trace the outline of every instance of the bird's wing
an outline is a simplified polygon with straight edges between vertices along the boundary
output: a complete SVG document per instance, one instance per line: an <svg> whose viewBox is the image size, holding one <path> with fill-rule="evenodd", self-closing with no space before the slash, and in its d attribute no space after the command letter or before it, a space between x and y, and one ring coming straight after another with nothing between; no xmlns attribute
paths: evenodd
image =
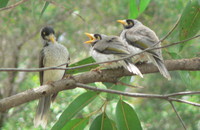
<svg viewBox="0 0 200 130"><path fill-rule="evenodd" d="M44 60L44 53L43 49L42 49L39 56L39 68L43 68L44 66L44 62L43 64ZM40 85L44 84L43 83L43 77L44 71L40 71L39 73Z"/></svg>
<svg viewBox="0 0 200 130"><path fill-rule="evenodd" d="M108 54L123 54L125 55L130 54L125 46L119 41L115 39L105 39L107 40L102 40L96 44L95 43L94 49L99 52L101 53Z"/></svg>
<svg viewBox="0 0 200 130"><path fill-rule="evenodd" d="M141 49L145 49L151 46L159 41L158 37L156 35L152 30L145 26L140 26L139 28L135 29L134 28L127 31L125 35L126 39L128 43Z"/></svg>

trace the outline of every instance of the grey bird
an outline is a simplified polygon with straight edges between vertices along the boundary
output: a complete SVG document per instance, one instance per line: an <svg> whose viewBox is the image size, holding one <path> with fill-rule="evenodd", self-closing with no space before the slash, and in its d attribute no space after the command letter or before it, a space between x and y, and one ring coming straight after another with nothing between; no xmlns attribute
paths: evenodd
<svg viewBox="0 0 200 130"><path fill-rule="evenodd" d="M90 44L91 44L91 48L90 53L92 57L97 61L95 62L102 62L114 60L122 58L130 55L130 53L127 48L127 46L125 46L122 40L117 36L109 36L102 34L94 34L86 33L86 34L90 39L91 40L84 42ZM104 65L106 68L117 68L122 66L129 71L141 77L143 77L142 73L140 71L133 63L131 59L125 59L123 60L106 64L106 66Z"/></svg>
<svg viewBox="0 0 200 130"><path fill-rule="evenodd" d="M126 41L129 45L129 49L139 49L141 50L137 52L139 52L147 48L154 46L154 44L158 43L159 42L159 38L157 36L154 31L149 28L141 23L140 21L131 19L126 19L128 20L118 20L116 21L122 24L123 24L124 28L120 35L121 39ZM157 49L155 50L147 51L146 55L153 64L157 66L160 72L163 76L169 80L171 80L171 77L166 67L165 67L162 55L162 53L161 49ZM161 43L160 43L155 46L156 47L161 47Z"/></svg>
<svg viewBox="0 0 200 130"><path fill-rule="evenodd" d="M58 66L65 63L69 63L69 55L68 51L66 47L58 43L57 43L55 35L55 33L52 27L46 26L48 27L44 27L41 31L41 36L44 42L43 41L44 45L43 48L40 53L39 62L39 66L40 68L47 67ZM35 127L37 127L40 125L44 128L46 127L47 123L48 116L51 102L53 102L55 99L57 95L57 93L54 93L54 94L40 98L39 101L35 116L34 123ZM40 71L39 74L40 81L40 85L49 84L55 81L57 81L61 79L65 76L65 70L48 70L46 71ZM66 68L68 65L69 64L66 64Z"/></svg>

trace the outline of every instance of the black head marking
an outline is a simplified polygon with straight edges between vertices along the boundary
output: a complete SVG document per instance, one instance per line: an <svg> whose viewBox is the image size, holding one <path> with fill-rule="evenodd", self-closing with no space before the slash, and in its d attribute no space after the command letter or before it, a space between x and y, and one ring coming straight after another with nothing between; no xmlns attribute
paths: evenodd
<svg viewBox="0 0 200 130"><path fill-rule="evenodd" d="M101 40L102 38L100 34L94 34L95 39L97 40Z"/></svg>
<svg viewBox="0 0 200 130"><path fill-rule="evenodd" d="M127 24L126 26L125 24L125 28L128 29L134 26L135 25L134 20L130 19L128 19L126 20Z"/></svg>
<svg viewBox="0 0 200 130"><path fill-rule="evenodd" d="M55 36L55 33L52 27L48 26L47 26L43 28L41 32L41 36L44 40L48 40L44 37L51 35L49 34L54 34Z"/></svg>

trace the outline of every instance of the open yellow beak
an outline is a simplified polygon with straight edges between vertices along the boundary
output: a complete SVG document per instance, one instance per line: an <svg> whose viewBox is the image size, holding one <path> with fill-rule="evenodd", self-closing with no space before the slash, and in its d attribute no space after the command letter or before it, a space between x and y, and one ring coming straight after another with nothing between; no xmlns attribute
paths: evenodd
<svg viewBox="0 0 200 130"><path fill-rule="evenodd" d="M126 23L127 25L126 20L117 20L117 22L122 23L120 24L126 25Z"/></svg>
<svg viewBox="0 0 200 130"><path fill-rule="evenodd" d="M57 42L56 41L55 38L56 37L52 34L49 35L49 40L53 43Z"/></svg>
<svg viewBox="0 0 200 130"><path fill-rule="evenodd" d="M86 33L84 34L90 38L90 40L83 42L89 44L93 43L96 39L95 40L94 34Z"/></svg>

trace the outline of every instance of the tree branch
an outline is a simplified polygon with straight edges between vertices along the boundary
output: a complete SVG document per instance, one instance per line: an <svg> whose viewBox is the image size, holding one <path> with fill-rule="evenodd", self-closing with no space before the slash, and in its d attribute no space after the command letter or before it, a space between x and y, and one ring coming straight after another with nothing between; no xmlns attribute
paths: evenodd
<svg viewBox="0 0 200 130"><path fill-rule="evenodd" d="M14 4L0 9L0 11L1 11L14 8L19 5L23 3L29 1L27 0L22 0Z"/></svg>
<svg viewBox="0 0 200 130"><path fill-rule="evenodd" d="M53 83L49 85L45 85L19 93L10 97L5 98L0 100L0 111L4 111L19 105L39 98L43 96L48 95L64 90L68 89L72 89L76 87L78 83L86 84L96 82L106 82L117 83L119 77L128 76L134 75L133 74L126 70L122 68L117 68L119 69L114 69L102 70L101 72L89 71L91 72L86 72L82 74L76 75L69 79L64 79ZM194 59L190 59L170 60L166 61L166 66L170 71L177 70L184 70L193 71L200 70L200 58L192 58ZM200 106L200 104L187 101L180 99L172 98L170 97L184 95L196 94L200 94L200 92L180 92L182 93L177 93L165 95L148 94L132 93L128 93L134 97L153 98L157 98L164 99L169 101L173 101L185 103L196 106ZM143 64L138 66L138 67L141 71L143 74L152 73L158 72L158 68L151 64ZM118 93L114 92L114 93L123 95L126 92L122 92L118 91L121 93ZM93 87L94 91L98 91L98 89Z"/></svg>
<svg viewBox="0 0 200 130"><path fill-rule="evenodd" d="M188 130L187 129L181 117L178 113L174 105L170 100L169 102L177 116L182 125L184 129L184 130Z"/></svg>

